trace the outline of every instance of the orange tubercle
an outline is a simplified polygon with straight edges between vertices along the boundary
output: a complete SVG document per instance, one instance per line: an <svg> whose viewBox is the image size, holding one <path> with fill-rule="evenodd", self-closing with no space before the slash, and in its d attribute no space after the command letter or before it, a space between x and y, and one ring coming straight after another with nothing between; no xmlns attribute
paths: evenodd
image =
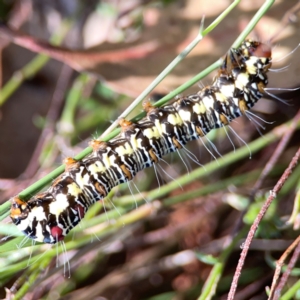
<svg viewBox="0 0 300 300"><path fill-rule="evenodd" d="M15 218L20 216L22 213L21 209L18 207L22 207L24 204L24 208L25 210L26 202L22 201L20 198L16 197L15 196L12 200L12 204L11 208L10 213L11 218Z"/></svg>
<svg viewBox="0 0 300 300"><path fill-rule="evenodd" d="M65 164L65 171L68 171L75 167L76 168L78 164L78 162L74 159L70 157L68 157L63 160L63 164Z"/></svg>
<svg viewBox="0 0 300 300"><path fill-rule="evenodd" d="M89 143L89 145L93 150L95 152L106 147L107 143L103 141L95 140L91 140Z"/></svg>
<svg viewBox="0 0 300 300"><path fill-rule="evenodd" d="M123 118L119 120L119 126L121 127L121 131L124 132L130 128L130 127L134 126L134 123Z"/></svg>
<svg viewBox="0 0 300 300"><path fill-rule="evenodd" d="M143 101L142 105L144 110L146 113L150 112L155 109L156 109L151 103L149 100L144 100L146 101Z"/></svg>

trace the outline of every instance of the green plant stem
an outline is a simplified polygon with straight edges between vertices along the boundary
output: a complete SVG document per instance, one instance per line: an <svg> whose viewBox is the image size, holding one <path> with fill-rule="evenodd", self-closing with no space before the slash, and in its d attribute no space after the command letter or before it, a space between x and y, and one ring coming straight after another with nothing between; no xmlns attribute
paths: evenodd
<svg viewBox="0 0 300 300"><path fill-rule="evenodd" d="M76 78L66 98L66 103L63 110L60 121L59 122L59 131L62 135L66 135L69 136L74 132L75 124L75 118L76 108L80 99L82 98L82 93L84 89L84 88L89 81L91 77L86 73L82 73Z"/></svg>
<svg viewBox="0 0 300 300"><path fill-rule="evenodd" d="M115 128L118 126L118 120L125 117L140 104L143 100L177 65L186 57L197 44L201 41L203 37L213 30L236 6L241 0L236 0L225 10L203 31L203 27L204 17L202 20L200 27L199 32L195 39L171 62L153 81L140 95L136 98L111 126L102 134L100 138L103 138Z"/></svg>
<svg viewBox="0 0 300 300"><path fill-rule="evenodd" d="M237 186L250 181L255 180L259 174L259 171L255 171L251 172L232 177L224 180L222 180L216 183L205 186L202 187L196 190L190 192L186 192L180 195L168 198L163 201L163 206L167 206L166 207L174 205L179 203L184 202L188 199L190 200L202 196L211 194L221 190L224 189L230 185L237 185Z"/></svg>
<svg viewBox="0 0 300 300"><path fill-rule="evenodd" d="M169 197L163 200L163 206L167 207L184 201L193 199L197 197L203 196L221 190L225 188L231 184L237 186L255 179L258 174L258 170L245 174L242 174L226 179L220 181L216 183L207 185L200 188L177 196ZM118 207L122 207L145 201L144 198L148 201L153 201L153 200L162 198L166 194L165 190L161 191L161 186L149 192L147 192L140 194L134 195L134 200L132 195L127 195L114 200L114 202ZM177 184L176 189L181 185L182 177L186 177L184 175L177 179L176 180ZM184 184L188 184L194 181L196 177L190 176L188 178L189 181ZM197 179L201 178L203 176L198 176ZM203 169L201 167L197 169ZM205 173L202 175L208 175Z"/></svg>
<svg viewBox="0 0 300 300"><path fill-rule="evenodd" d="M285 300L294 299L295 294L300 290L300 280L298 280L293 286L289 288L287 292L282 296L281 295L280 300Z"/></svg>
<svg viewBox="0 0 300 300"><path fill-rule="evenodd" d="M214 296L217 286L222 274L228 258L238 241L244 236L247 231L247 227L243 227L245 228L239 232L231 242L229 246L225 249L222 252L217 262L212 269L203 287L201 294L198 299L199 300L208 300L212 298Z"/></svg>
<svg viewBox="0 0 300 300"><path fill-rule="evenodd" d="M147 195L148 200L157 199L168 193L174 189L178 188L178 183L183 186L188 183L192 180L198 179L211 173L221 167L224 167L245 157L249 154L249 149L245 146L235 152L227 154L221 158L206 165L205 168L200 168L195 170L189 174L184 175L179 179L164 186L159 189L149 193ZM290 121L274 129L266 135L254 141L248 145L252 153L254 153L258 151L264 147L281 138L288 126L290 126L291 122ZM20 195L25 200L27 196L35 193L48 183L59 175L60 170L65 168L62 166L57 169L53 171L43 178L23 191ZM8 215L8 211L10 207L10 202L8 201L0 206L0 216ZM296 128L300 128L300 123L298 123ZM79 157L77 155L76 159Z"/></svg>
<svg viewBox="0 0 300 300"><path fill-rule="evenodd" d="M274 4L275 0L266 0L265 2L257 12L253 18L251 20L243 31L235 41L232 46L234 48L236 48L240 46L240 45L254 28L258 22L262 17L270 8L273 4Z"/></svg>
<svg viewBox="0 0 300 300"><path fill-rule="evenodd" d="M176 189L179 185L183 186L197 179L207 176L213 172L219 169L223 168L244 158L249 155L249 149L251 150L252 154L267 146L281 138L288 126L290 126L291 122L288 122L276 128L269 133L248 144L248 147L244 146L245 147L240 148L234 152L229 153L220 158L205 165L205 168L199 168L195 170L188 174L186 174L179 178L157 189L146 194L147 200L151 201L152 200L160 198L165 195ZM300 126L300 122L297 126L299 128Z"/></svg>
<svg viewBox="0 0 300 300"><path fill-rule="evenodd" d="M182 92L198 82L214 70L220 67L224 59L220 59L214 63L210 66L201 72L190 80L183 84L167 95L160 100L156 102L155 106L161 106L163 105L173 98L182 93ZM245 39L253 29L257 23L271 6L272 6L275 0L267 0L251 20L247 26L232 45L232 48L236 48L240 46L240 45Z"/></svg>
<svg viewBox="0 0 300 300"><path fill-rule="evenodd" d="M24 80L32 78L49 60L50 58L43 54L39 54L31 61L27 64L20 70L15 72L13 76L10 79L3 87L0 91L0 106L2 106L7 100L20 86ZM59 45L63 40L66 34L70 27L70 22L65 21L56 33L55 32L49 41L54 45Z"/></svg>
<svg viewBox="0 0 300 300"><path fill-rule="evenodd" d="M37 279L40 276L41 272L41 268L42 270L48 267L48 266L51 260L51 258L47 257L49 258L45 258L39 263L41 264L36 264L30 268L32 269L27 271L29 272L26 272L26 278L20 288L14 296L14 300L24 299L24 296L32 286L34 286L35 283ZM30 274L28 277L27 274Z"/></svg>
<svg viewBox="0 0 300 300"><path fill-rule="evenodd" d="M64 170L64 166L61 166L56 169L43 178L27 188L20 193L19 196L21 199L26 200L39 191L48 184L55 178L59 176ZM199 74L187 83L183 85L167 96L161 99L157 104L158 107L164 104L169 100L175 96L179 94L185 89L197 82L211 71L221 65L221 60L218 61L205 70ZM85 149L74 158L79 160L83 158L87 155L91 153L92 149L89 146ZM108 141L118 135L121 129L116 129L103 138L104 141ZM247 27L247 31L242 34L246 35L253 29L253 27ZM261 18L263 14L259 9L260 15L255 14L255 19ZM132 119L135 121L138 119L143 117L143 113L136 118ZM265 2L269 4L270 7L274 1L274 0ZM251 22L253 26L257 23ZM234 3L236 4L240 1L236 1ZM264 8L264 12L267 10ZM210 26L215 26L214 24Z"/></svg>

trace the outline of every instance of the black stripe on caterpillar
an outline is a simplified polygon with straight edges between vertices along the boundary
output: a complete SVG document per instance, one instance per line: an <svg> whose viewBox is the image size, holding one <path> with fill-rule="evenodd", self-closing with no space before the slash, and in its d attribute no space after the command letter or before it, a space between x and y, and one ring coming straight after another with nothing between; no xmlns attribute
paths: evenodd
<svg viewBox="0 0 300 300"><path fill-rule="evenodd" d="M131 180L138 172L155 164L164 156L181 148L190 141L205 135L213 129L228 125L232 120L244 114L262 97L264 89L268 82L266 74L271 65L271 47L256 41L245 40L239 48L230 50L225 57L222 65L213 81L212 85L204 88L197 93L179 99L169 105L159 108L154 107L148 102L144 102L143 107L147 114L145 118L135 123L125 120L120 120L121 133L109 142L104 142L93 140L90 144L93 150L92 154L79 161L69 158L65 159L65 172L57 178L45 192L38 194L26 202L17 197L12 200L11 215L12 220L26 236L36 241L53 244L64 239L68 232L79 223L90 206L97 201L105 198L112 188L120 184Z"/></svg>

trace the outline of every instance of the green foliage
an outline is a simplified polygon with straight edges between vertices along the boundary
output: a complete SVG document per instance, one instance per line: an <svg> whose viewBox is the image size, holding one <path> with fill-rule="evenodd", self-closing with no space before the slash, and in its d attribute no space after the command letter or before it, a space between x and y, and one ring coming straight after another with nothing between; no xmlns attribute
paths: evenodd
<svg viewBox="0 0 300 300"><path fill-rule="evenodd" d="M75 254L74 263L80 260L80 267L71 275L71 279L60 283L56 291L62 295L67 295L97 272L104 272L107 262L119 248L125 247L137 225L146 219L151 219L155 213L163 213L182 205L189 207L191 200L201 201L207 195L227 192L228 185L238 188L253 184L261 170L254 167L253 171L219 180L210 180L209 176L221 172L248 157L250 148L252 154L266 148L283 136L285 130L289 128L290 121L246 145L202 166L194 169L188 174L178 177L173 181L156 188L152 188L152 175L145 175L138 185L140 189L148 191L127 196L119 196L128 186L123 185L112 190L107 200L93 206L87 213L81 227L75 228L65 241L65 246L50 248L41 244L32 245L31 241L26 240L14 225L1 223L0 234L16 238L3 242L0 246L0 282L3 287L20 273L20 288L16 295L16 299L22 299L30 289L34 289L36 284L41 278L50 263L58 257L64 260L60 265L66 265L65 250ZM102 123L109 123L111 115L117 118L115 107L129 97L121 95L102 83L96 83L92 95L87 97L84 92L85 87L93 82L94 78L90 74L83 73L78 75L68 93L61 117L57 125L59 136L65 138L66 144L70 145L79 141L78 135L83 132L91 132L97 128L93 136L98 136L104 129ZM195 257L203 264L213 266L206 281L200 280L188 291L202 299L210 299L215 296L228 291L232 276L224 276L223 273L229 258L237 247L256 217L267 195L264 195L249 206L249 198L238 191L232 193L239 206L233 205L239 211L246 211L243 219L245 226L237 236L221 246L222 254L215 255L205 254L201 251L194 250ZM201 40L217 26L240 1L234 1L224 12L205 29L200 28L198 35L186 48L126 110L122 116L126 116L134 110L138 109L141 102L186 56ZM10 95L16 91L24 79L34 75L49 59L39 54L25 69L24 77L20 80L14 77L3 87L0 99L0 105L9 99ZM277 229L274 225L278 219L278 202L269 208L257 236L265 239L277 237ZM196 76L161 99L155 105L162 106L220 66L220 59ZM60 166L21 192L20 197L25 200L41 190L64 171L64 166ZM237 47L253 29L257 23L275 1L266 1L232 46ZM54 137L50 142L45 144L39 159L42 165L60 150ZM251 284L255 278L263 275L263 267L254 267L246 268L241 278L241 285ZM142 269L133 269L131 273L143 274L151 257L152 252L161 251L164 258L165 249L155 249L148 252ZM149 300L172 299L177 296L178 292L164 292L148 297ZM10 204L8 200L0 208L0 221L8 215ZM97 9L106 14L116 14L110 6L101 4ZM106 141L116 136L120 132L113 125L111 132L102 139ZM38 127L47 126L47 120L40 117L35 120ZM88 148L74 158L81 159L90 153L92 149ZM297 293L298 281L290 290L291 297ZM199 179L207 179L207 184L199 184ZM178 193L178 186L184 187L184 192ZM294 181L289 184L292 189L298 176L295 176ZM83 258L90 256L94 259L85 262ZM63 38L65 32L60 32L59 41ZM143 114L139 114L134 120L142 119ZM91 237L101 242L91 243ZM288 299L289 290L282 299ZM193 184L197 184L195 188L189 189ZM165 269L156 273L158 274L167 271ZM58 272L64 272L61 266ZM107 282L111 279L108 273ZM156 199L163 199L159 203Z"/></svg>

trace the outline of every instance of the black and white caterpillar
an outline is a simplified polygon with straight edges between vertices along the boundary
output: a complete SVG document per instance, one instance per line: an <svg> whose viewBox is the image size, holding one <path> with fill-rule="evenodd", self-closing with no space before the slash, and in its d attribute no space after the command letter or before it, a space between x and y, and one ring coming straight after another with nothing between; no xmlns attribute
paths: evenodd
<svg viewBox="0 0 300 300"><path fill-rule="evenodd" d="M181 148L188 142L203 136L213 129L228 125L234 119L246 113L263 95L264 89L268 82L266 74L271 65L271 46L255 41L245 40L239 48L230 50L224 59L223 63L211 85L204 88L196 94L180 98L171 104L160 108L153 107L148 101L142 105L147 114L145 118L136 123L131 122L124 119L120 121L121 133L115 138L108 142L93 140L90 144L93 150L92 154L79 161L69 158L65 159L65 172L57 178L45 192L38 194L26 202L17 197L12 200L11 215L12 220L26 236L36 241L53 244L64 239L68 232L78 224L84 216L90 206L97 201L105 198L112 188L122 183L132 180L136 173L159 162L162 157Z"/></svg>

